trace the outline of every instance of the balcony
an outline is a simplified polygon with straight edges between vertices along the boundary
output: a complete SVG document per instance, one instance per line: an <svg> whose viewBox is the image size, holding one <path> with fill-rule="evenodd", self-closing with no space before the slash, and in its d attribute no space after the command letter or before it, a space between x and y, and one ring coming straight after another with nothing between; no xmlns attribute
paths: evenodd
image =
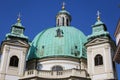
<svg viewBox="0 0 120 80"><path fill-rule="evenodd" d="M86 70L72 69L68 69L70 70L56 71L52 71L38 70L29 70L25 71L25 72L24 76L19 79L22 80L32 78L38 77L39 78L53 79L58 79L67 78L72 76L86 78L88 77L88 72L87 74Z"/></svg>

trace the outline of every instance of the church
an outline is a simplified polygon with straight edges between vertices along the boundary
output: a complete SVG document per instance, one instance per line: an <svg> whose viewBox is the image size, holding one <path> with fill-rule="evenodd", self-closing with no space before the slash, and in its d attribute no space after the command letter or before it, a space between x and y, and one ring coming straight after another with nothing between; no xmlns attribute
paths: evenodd
<svg viewBox="0 0 120 80"><path fill-rule="evenodd" d="M72 17L70 13L65 9L65 5L63 4L61 10L57 13L56 18L56 26L42 31L36 35L32 42L30 42L28 36L24 35L25 27L22 25L20 17L18 17L17 21L18 22L11 26L11 32L6 34L5 39L6 40L2 41L0 51L1 51L0 62L0 80L117 80L117 76L116 71L115 64L113 61L113 59L116 47L115 44L107 30L107 26L101 21L99 11L96 13L98 14L96 22L92 26L92 33L86 36L83 32L71 25Z"/></svg>

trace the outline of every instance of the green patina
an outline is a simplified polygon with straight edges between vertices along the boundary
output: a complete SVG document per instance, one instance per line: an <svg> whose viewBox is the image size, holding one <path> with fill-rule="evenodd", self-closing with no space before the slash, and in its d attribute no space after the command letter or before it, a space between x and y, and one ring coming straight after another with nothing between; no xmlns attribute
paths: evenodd
<svg viewBox="0 0 120 80"><path fill-rule="evenodd" d="M58 15L65 14L69 16L70 18L70 22L72 18L69 12L64 9L63 9L61 10L60 10L56 16L57 18Z"/></svg>
<svg viewBox="0 0 120 80"><path fill-rule="evenodd" d="M109 36L109 32L107 30L105 25L102 21L98 20L92 27L92 34L88 36L88 39L91 39L102 36L103 37L108 37Z"/></svg>
<svg viewBox="0 0 120 80"><path fill-rule="evenodd" d="M79 30L71 26L59 26L51 28L48 29L43 31L37 35L34 39L31 44L31 46L28 52L27 59L28 60L33 59L37 59L49 57L69 57L80 58L84 58L86 59L87 57L86 52L85 43L89 42L89 40L93 40L91 39L102 36L106 37L107 36L108 38L109 34L107 31L105 24L101 21L100 22L100 17L98 13L98 20L92 27L93 30L92 34L87 37ZM71 16L69 12L65 10L65 8L63 4L62 10L59 11L56 17L58 17L60 15L68 15L68 16L71 21ZM88 37L88 41L87 39Z"/></svg>
<svg viewBox="0 0 120 80"><path fill-rule="evenodd" d="M69 15L71 14L67 11L65 10L61 10L57 13L60 14L64 14L64 13Z"/></svg>
<svg viewBox="0 0 120 80"><path fill-rule="evenodd" d="M53 57L56 56L70 57L81 58L81 57L86 58L86 49L84 45L84 43L88 42L87 41L87 37L79 30L71 26L62 26L60 27L56 27L45 30L38 34L34 39L31 44L31 46L28 53L27 60L35 58ZM59 35L58 37L57 34L57 30L59 29L61 29L59 30L63 32L59 32L58 31Z"/></svg>
<svg viewBox="0 0 120 80"><path fill-rule="evenodd" d="M12 25L11 33L6 34L6 39L9 40L11 38L9 37L14 37L28 40L28 37L24 35L24 31L25 29L20 22L19 20L16 24Z"/></svg>

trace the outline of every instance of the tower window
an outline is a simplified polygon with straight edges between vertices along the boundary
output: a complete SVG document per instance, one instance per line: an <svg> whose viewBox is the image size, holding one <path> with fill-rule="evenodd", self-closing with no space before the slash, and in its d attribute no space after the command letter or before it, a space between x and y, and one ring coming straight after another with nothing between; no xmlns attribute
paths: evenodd
<svg viewBox="0 0 120 80"><path fill-rule="evenodd" d="M59 26L59 18L57 21L57 26Z"/></svg>
<svg viewBox="0 0 120 80"><path fill-rule="evenodd" d="M67 22L66 20L67 24L67 26L69 26L69 22L67 18Z"/></svg>
<svg viewBox="0 0 120 80"><path fill-rule="evenodd" d="M62 19L62 26L64 26L64 16Z"/></svg>
<svg viewBox="0 0 120 80"><path fill-rule="evenodd" d="M57 65L52 67L52 71L62 71L63 69L61 66Z"/></svg>
<svg viewBox="0 0 120 80"><path fill-rule="evenodd" d="M10 59L10 64L9 65L14 67L18 67L19 60L17 56L12 56Z"/></svg>
<svg viewBox="0 0 120 80"><path fill-rule="evenodd" d="M103 57L99 54L97 55L96 55L94 60L95 62L95 66L102 65L103 65Z"/></svg>

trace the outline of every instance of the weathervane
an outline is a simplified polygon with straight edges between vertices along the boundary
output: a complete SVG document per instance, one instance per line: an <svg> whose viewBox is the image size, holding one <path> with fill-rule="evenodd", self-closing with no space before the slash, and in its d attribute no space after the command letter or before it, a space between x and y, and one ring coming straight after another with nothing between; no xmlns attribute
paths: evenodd
<svg viewBox="0 0 120 80"><path fill-rule="evenodd" d="M19 12L17 20L20 24L21 20L21 14Z"/></svg>
<svg viewBox="0 0 120 80"><path fill-rule="evenodd" d="M62 10L66 9L65 8L65 2L63 2L62 5Z"/></svg>
<svg viewBox="0 0 120 80"><path fill-rule="evenodd" d="M101 14L98 10L97 13L97 19L99 22L100 18L100 14Z"/></svg>

